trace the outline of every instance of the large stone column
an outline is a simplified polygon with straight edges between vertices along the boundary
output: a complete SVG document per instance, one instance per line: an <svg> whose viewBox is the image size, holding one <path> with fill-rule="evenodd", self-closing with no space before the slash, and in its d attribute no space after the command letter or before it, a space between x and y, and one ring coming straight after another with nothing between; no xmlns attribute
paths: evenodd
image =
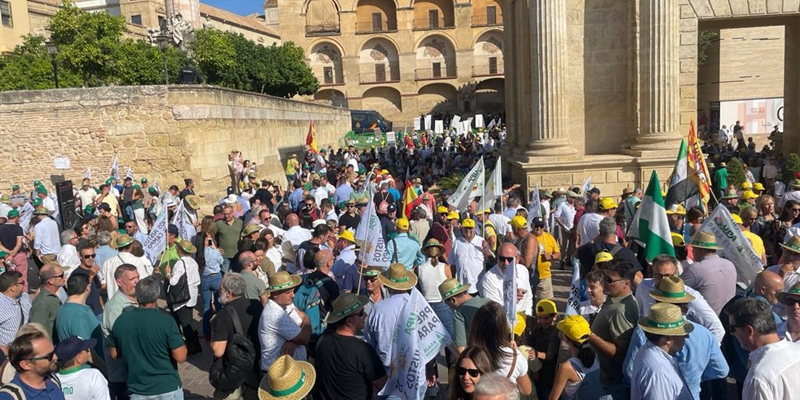
<svg viewBox="0 0 800 400"><path fill-rule="evenodd" d="M530 119L529 143L521 143L525 149L524 154L528 156L552 156L573 154L577 151L570 146L566 133L568 104L566 99L567 43L566 0L529 0L529 21L531 30L530 45L530 54L531 72L529 85L531 94L529 108L520 108L521 112L530 112Z"/></svg>
<svg viewBox="0 0 800 400"><path fill-rule="evenodd" d="M679 76L679 0L640 0L640 25L639 56L640 74L639 85L640 97L639 130L636 144L630 149L639 152L677 149L674 143L682 137L678 131L680 114L679 103L680 99Z"/></svg>

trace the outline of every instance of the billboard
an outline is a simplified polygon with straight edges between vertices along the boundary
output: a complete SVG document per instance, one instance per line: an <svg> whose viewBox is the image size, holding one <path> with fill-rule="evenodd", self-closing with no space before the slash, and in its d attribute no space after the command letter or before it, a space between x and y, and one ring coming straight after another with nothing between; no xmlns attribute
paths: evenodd
<svg viewBox="0 0 800 400"><path fill-rule="evenodd" d="M766 134L770 133L775 125L779 125L779 130L783 132L784 114L784 98L770 98L768 99L756 99L725 101L720 102L720 117L719 125L725 125L730 129L735 125L736 121L740 121L741 125L745 127L745 134Z"/></svg>

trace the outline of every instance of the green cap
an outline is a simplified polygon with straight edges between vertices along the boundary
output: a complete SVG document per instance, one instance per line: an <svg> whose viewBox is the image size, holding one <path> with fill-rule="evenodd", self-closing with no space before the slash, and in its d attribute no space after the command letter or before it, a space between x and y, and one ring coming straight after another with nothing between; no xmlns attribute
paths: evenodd
<svg viewBox="0 0 800 400"><path fill-rule="evenodd" d="M152 194L157 193L156 189L153 187L149 187L148 190L149 193Z"/></svg>
<svg viewBox="0 0 800 400"><path fill-rule="evenodd" d="M140 182L141 183L148 183L148 179L146 178L142 178Z"/></svg>
<svg viewBox="0 0 800 400"><path fill-rule="evenodd" d="M87 214L93 214L94 212L94 207L93 207L89 205L84 208L84 212Z"/></svg>
<svg viewBox="0 0 800 400"><path fill-rule="evenodd" d="M43 203L42 202L41 198L35 198L31 203L32 206L37 207L35 206L39 206Z"/></svg>
<svg viewBox="0 0 800 400"><path fill-rule="evenodd" d="M113 179L112 178L108 178L105 182L106 185L109 185L113 183Z"/></svg>
<svg viewBox="0 0 800 400"><path fill-rule="evenodd" d="M141 190L141 186L137 184L138 185L133 185L133 188L137 190Z"/></svg>
<svg viewBox="0 0 800 400"><path fill-rule="evenodd" d="M41 194L45 194L46 195L48 193L46 189L42 186L37 186L36 188L36 192Z"/></svg>
<svg viewBox="0 0 800 400"><path fill-rule="evenodd" d="M14 184L13 186L12 184L12 191L15 191L20 189L20 186L18 184Z"/></svg>
<svg viewBox="0 0 800 400"><path fill-rule="evenodd" d="M8 212L7 217L9 219L18 217L20 213L19 212L17 209L13 209Z"/></svg>
<svg viewBox="0 0 800 400"><path fill-rule="evenodd" d="M33 181L33 185L36 186L42 185L40 184L42 183L38 180L34 180L36 181Z"/></svg>

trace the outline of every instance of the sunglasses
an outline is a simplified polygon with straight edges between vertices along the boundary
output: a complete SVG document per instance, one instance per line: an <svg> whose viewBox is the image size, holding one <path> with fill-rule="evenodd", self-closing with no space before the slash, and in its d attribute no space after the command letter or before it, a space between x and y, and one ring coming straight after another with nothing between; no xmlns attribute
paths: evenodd
<svg viewBox="0 0 800 400"><path fill-rule="evenodd" d="M787 306L788 307L793 307L797 304L800 303L800 299L798 299L790 297L784 297L783 302L783 304Z"/></svg>
<svg viewBox="0 0 800 400"><path fill-rule="evenodd" d="M515 259L516 258L512 256L512 257L499 256L498 259L499 261L504 262L510 263L514 261Z"/></svg>
<svg viewBox="0 0 800 400"><path fill-rule="evenodd" d="M614 279L610 277L606 276L605 276L603 280L604 280L604 283L608 284L612 284L617 282L627 280L627 279L622 278L618 279Z"/></svg>
<svg viewBox="0 0 800 400"><path fill-rule="evenodd" d="M55 355L55 352L51 352L39 357L35 357L27 359L29 361L34 361L45 360L52 361Z"/></svg>
<svg viewBox="0 0 800 400"><path fill-rule="evenodd" d="M82 258L85 259L95 258L96 256L96 254L88 254L86 255L82 255Z"/></svg>
<svg viewBox="0 0 800 400"><path fill-rule="evenodd" d="M475 369L470 369L461 367L457 367L457 372L458 376L463 376L467 374L471 377L475 378L482 374L481 370Z"/></svg>
<svg viewBox="0 0 800 400"><path fill-rule="evenodd" d="M800 212L800 208L792 208L791 211L794 212Z"/></svg>
<svg viewBox="0 0 800 400"><path fill-rule="evenodd" d="M57 279L55 278L61 279L59 278L64 278L65 274L63 273L59 275L52 276L46 279Z"/></svg>

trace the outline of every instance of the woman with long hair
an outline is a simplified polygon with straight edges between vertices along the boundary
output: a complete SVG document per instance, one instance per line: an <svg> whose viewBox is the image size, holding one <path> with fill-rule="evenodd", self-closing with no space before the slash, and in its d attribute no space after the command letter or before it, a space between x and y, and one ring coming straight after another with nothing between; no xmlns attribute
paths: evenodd
<svg viewBox="0 0 800 400"><path fill-rule="evenodd" d="M779 223L777 223L774 251L773 252L773 260L779 260L784 249L779 245L783 243L785 236L791 226L800 220L800 203L788 199L785 204L782 212L779 218Z"/></svg>
<svg viewBox="0 0 800 400"><path fill-rule="evenodd" d="M530 395L533 389L531 380L528 374L528 357L524 355L516 348L516 344L511 339L511 335L502 306L495 302L489 302L480 308L474 315L471 321L467 344L476 347L485 353L489 362L489 370L484 373L496 373L507 377L512 382L517 384L521 394Z"/></svg>
<svg viewBox="0 0 800 400"><path fill-rule="evenodd" d="M489 361L485 353L481 350L475 347L467 347L459 356L455 363L455 373L451 375L449 385L450 391L449 400L467 400L472 399L472 395L482 375L490 368Z"/></svg>
<svg viewBox="0 0 800 400"><path fill-rule="evenodd" d="M214 217L209 215L204 217L201 221L200 230L192 241L197 250L194 258L198 265L200 276L200 291L203 301L202 328L204 337L210 337L211 331L210 321L215 312L221 309L221 305L219 302L220 288L222 276L221 270L224 260L220 249L216 247L216 236L217 230Z"/></svg>

